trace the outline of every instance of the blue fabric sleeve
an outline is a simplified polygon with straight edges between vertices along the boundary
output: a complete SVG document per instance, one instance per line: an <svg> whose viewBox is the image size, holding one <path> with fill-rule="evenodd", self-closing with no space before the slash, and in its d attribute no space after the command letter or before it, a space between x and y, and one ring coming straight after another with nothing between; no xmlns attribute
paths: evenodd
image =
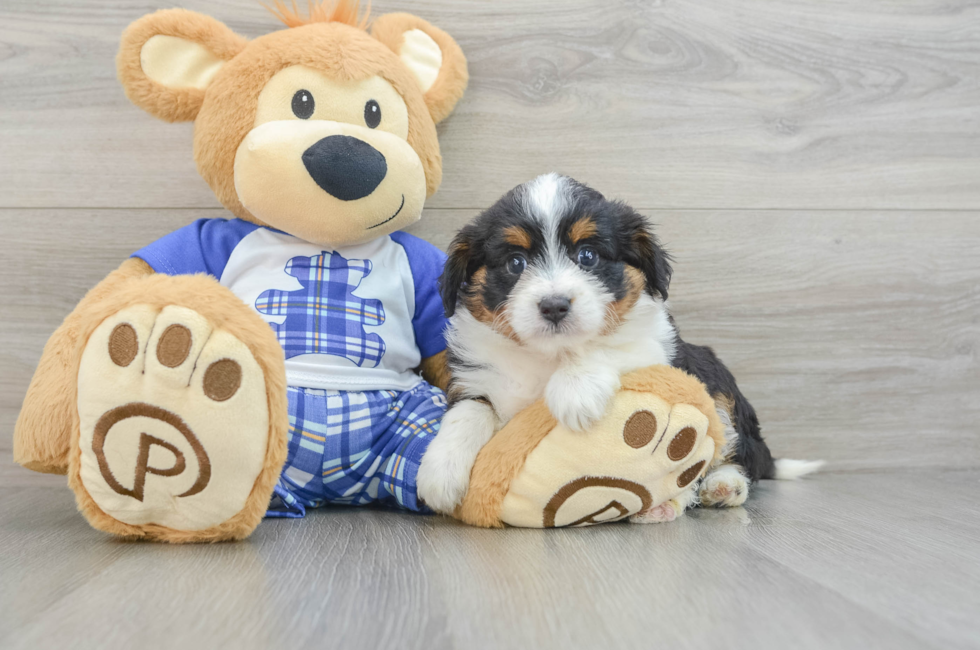
<svg viewBox="0 0 980 650"><path fill-rule="evenodd" d="M438 281L444 267L447 256L433 245L419 238L404 232L395 232L390 235L393 240L404 248L406 253L413 278L415 293L415 313L412 321L417 345L423 358L428 358L446 349L445 332L448 323L439 292Z"/></svg>
<svg viewBox="0 0 980 650"><path fill-rule="evenodd" d="M170 275L179 275L205 273L219 279L234 249L244 237L260 226L238 219L231 220L219 219L200 219L191 224L169 234L131 255L145 261L155 272Z"/></svg>

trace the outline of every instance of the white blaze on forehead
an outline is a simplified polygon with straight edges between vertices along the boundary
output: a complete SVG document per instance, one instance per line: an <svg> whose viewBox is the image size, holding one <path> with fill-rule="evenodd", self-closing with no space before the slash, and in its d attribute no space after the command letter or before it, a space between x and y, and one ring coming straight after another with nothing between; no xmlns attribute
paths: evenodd
<svg viewBox="0 0 980 650"><path fill-rule="evenodd" d="M572 198L571 193L572 188L568 178L555 173L549 173L538 177L523 186L522 206L528 218L537 222L541 225L545 240L546 258L550 273L554 273L562 267L566 266L557 231L559 223L570 207Z"/></svg>
<svg viewBox="0 0 980 650"><path fill-rule="evenodd" d="M567 208L569 198L568 193L569 186L566 178L555 173L549 173L536 178L525 185L523 206L528 216L540 222L544 225L552 225L557 223L565 212Z"/></svg>

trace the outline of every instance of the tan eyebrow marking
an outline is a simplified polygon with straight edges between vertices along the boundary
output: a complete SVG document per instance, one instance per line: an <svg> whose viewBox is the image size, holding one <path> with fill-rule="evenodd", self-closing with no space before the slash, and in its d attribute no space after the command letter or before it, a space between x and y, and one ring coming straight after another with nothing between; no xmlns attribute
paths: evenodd
<svg viewBox="0 0 980 650"><path fill-rule="evenodd" d="M531 247L531 237L525 229L517 226L509 226L503 230L505 241L513 245L521 247L529 250Z"/></svg>
<svg viewBox="0 0 980 650"><path fill-rule="evenodd" d="M572 244L575 244L584 239L594 236L597 232L597 227L595 222L592 217L585 217L575 222L572 226L569 233Z"/></svg>
<svg viewBox="0 0 980 650"><path fill-rule="evenodd" d="M481 266L471 277L469 285L464 294L464 304L467 310L479 321L489 326L495 331L516 341L521 342L510 325L509 316L505 307L492 311L485 305L483 292L486 282L487 270L486 266Z"/></svg>

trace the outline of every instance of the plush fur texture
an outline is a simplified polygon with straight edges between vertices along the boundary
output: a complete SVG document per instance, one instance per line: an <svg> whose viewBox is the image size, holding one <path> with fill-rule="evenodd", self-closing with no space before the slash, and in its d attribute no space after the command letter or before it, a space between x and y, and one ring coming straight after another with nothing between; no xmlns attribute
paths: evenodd
<svg viewBox="0 0 980 650"><path fill-rule="evenodd" d="M258 93L277 71L290 65L301 65L323 71L341 80L355 80L377 75L389 82L404 99L409 111L408 142L418 154L424 168L428 195L434 194L441 181L441 159L434 123L426 108L422 94L415 80L396 55L361 30L341 24L313 24L272 33L255 39L244 52L226 65L214 79L195 124L195 158L199 171L225 206L238 217L259 222L241 205L234 186L234 163L236 149L254 125Z"/></svg>
<svg viewBox="0 0 980 650"><path fill-rule="evenodd" d="M288 27L297 27L314 23L335 22L345 24L365 30L369 24L370 10L369 4L362 15L359 0L337 0L331 3L325 2L309 2L308 7L308 12L305 16L298 10L295 0L288 7L283 0L275 0L272 7L266 6L268 10Z"/></svg>
<svg viewBox="0 0 980 650"><path fill-rule="evenodd" d="M500 528L504 525L500 518L503 500L509 490L510 484L524 465L527 457L555 426L557 422L543 401L538 401L520 412L483 447L476 458L469 480L468 491L453 516L471 525L489 528Z"/></svg>
<svg viewBox="0 0 980 650"><path fill-rule="evenodd" d="M141 65L141 53L144 44L155 35L172 36L201 44L216 57L228 62L246 48L247 40L233 32L217 20L194 12L182 9L170 9L150 14L134 22L124 31L116 60L118 77L128 98L136 105L154 116L169 122L189 121L195 119L204 101L205 90L194 88L169 88L153 81L146 76Z"/></svg>
<svg viewBox="0 0 980 650"><path fill-rule="evenodd" d="M37 368L30 384L14 429L14 461L33 471L60 474L67 474L73 418L77 417L76 401L78 364L88 336L94 328L90 314L130 281L152 274L152 269L142 260L130 258L88 292L72 313L68 315L46 344Z"/></svg>
<svg viewBox="0 0 980 650"><path fill-rule="evenodd" d="M437 124L448 117L462 96L468 84L468 72L465 57L455 40L445 32L410 14L396 13L382 16L372 24L371 32L374 37L395 52L401 51L405 33L416 28L424 32L438 44L442 53L444 63L433 85L425 94L425 102L433 121Z"/></svg>

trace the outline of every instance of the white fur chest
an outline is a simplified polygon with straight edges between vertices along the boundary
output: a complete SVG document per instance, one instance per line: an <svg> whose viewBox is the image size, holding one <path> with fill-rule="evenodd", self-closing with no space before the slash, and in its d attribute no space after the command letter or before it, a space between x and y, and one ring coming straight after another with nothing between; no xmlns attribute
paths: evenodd
<svg viewBox="0 0 980 650"><path fill-rule="evenodd" d="M644 296L615 332L581 344L557 354L548 354L522 345L496 332L464 310L460 310L451 320L451 328L447 338L450 346L460 363L453 368L453 381L464 397L484 397L489 399L502 422L506 422L524 408L543 396L547 385L553 374L563 365L574 364L583 372L600 367L613 369L619 374L651 365L670 364L675 354L675 331L662 304Z"/></svg>
<svg viewBox="0 0 980 650"><path fill-rule="evenodd" d="M502 421L506 421L542 395L548 380L558 366L558 361L532 352L477 321L467 312L461 310L451 320L451 329L447 337L450 346L462 365L453 368L453 380L465 397L485 397L490 400Z"/></svg>

